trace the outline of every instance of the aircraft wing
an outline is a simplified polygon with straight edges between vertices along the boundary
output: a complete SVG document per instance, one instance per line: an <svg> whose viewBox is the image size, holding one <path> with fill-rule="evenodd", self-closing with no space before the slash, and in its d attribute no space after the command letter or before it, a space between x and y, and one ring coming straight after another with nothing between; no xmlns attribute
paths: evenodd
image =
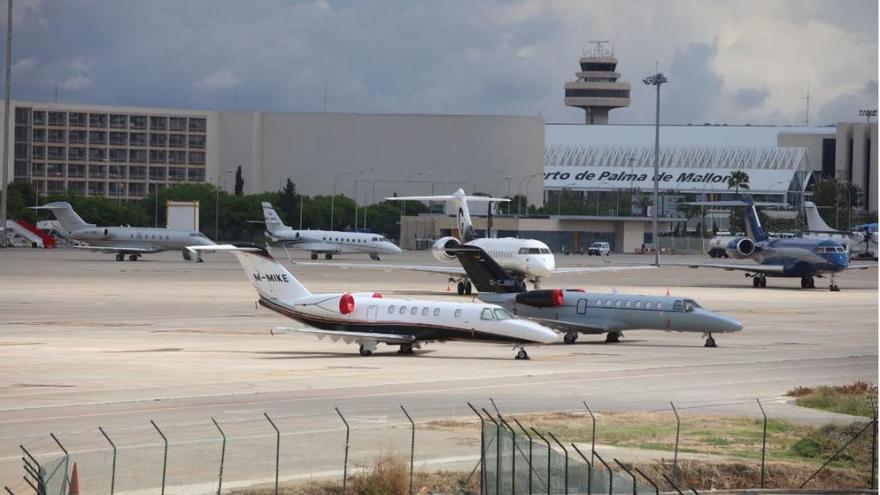
<svg viewBox="0 0 880 495"><path fill-rule="evenodd" d="M76 245L74 249L80 249L85 250L96 251L104 253L153 253L161 251L161 249L124 246L102 246L80 245Z"/></svg>
<svg viewBox="0 0 880 495"><path fill-rule="evenodd" d="M552 319L528 317L527 319L531 320L558 331L565 332L574 331L587 334L599 334L606 333L612 330L611 328L601 325L597 325L584 323L576 323Z"/></svg>
<svg viewBox="0 0 880 495"><path fill-rule="evenodd" d="M583 273L595 272L614 271L636 270L647 269L653 269L657 267L655 265L613 265L603 266L581 267L557 267L552 274Z"/></svg>
<svg viewBox="0 0 880 495"><path fill-rule="evenodd" d="M390 271L401 270L440 274L452 276L464 276L466 274L463 268L454 266L409 265L376 264L370 263L342 263L320 262L304 262L297 261L295 264L305 266L326 266L347 269L353 268L358 269L368 269Z"/></svg>
<svg viewBox="0 0 880 495"><path fill-rule="evenodd" d="M296 332L300 333L311 334L321 339L325 338L329 338L335 341L342 340L348 343L355 342L361 340L371 340L382 343L397 344L407 344L415 342L415 337L408 335L384 334L346 331L324 330L309 328L276 327L272 333Z"/></svg>
<svg viewBox="0 0 880 495"><path fill-rule="evenodd" d="M691 263L664 263L663 266L686 266L690 268L712 268L721 269L729 271L736 271L736 270L767 275L781 275L784 271L784 267L780 265L763 265L751 264L753 265L739 264Z"/></svg>
<svg viewBox="0 0 880 495"><path fill-rule="evenodd" d="M863 270L873 268L878 268L878 264L876 263L859 263L857 264L852 264L848 265L847 270Z"/></svg>

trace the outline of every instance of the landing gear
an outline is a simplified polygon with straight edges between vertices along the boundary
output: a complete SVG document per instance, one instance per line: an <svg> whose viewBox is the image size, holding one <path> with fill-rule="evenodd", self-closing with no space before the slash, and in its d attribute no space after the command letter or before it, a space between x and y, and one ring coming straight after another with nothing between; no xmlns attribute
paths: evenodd
<svg viewBox="0 0 880 495"><path fill-rule="evenodd" d="M129 256L129 260L132 261L137 261L139 257L139 255L137 254L130 254Z"/></svg>
<svg viewBox="0 0 880 495"><path fill-rule="evenodd" d="M520 348L518 352L515 357L516 360L529 360L530 358L528 354L525 350L524 348Z"/></svg>
<svg viewBox="0 0 880 495"><path fill-rule="evenodd" d="M535 291L536 290L540 289L541 279L539 278L535 278L532 282L534 286Z"/></svg>
<svg viewBox="0 0 880 495"><path fill-rule="evenodd" d="M117 253L115 256L116 261L124 261L124 256L126 256L122 253Z"/></svg>
<svg viewBox="0 0 880 495"><path fill-rule="evenodd" d="M756 288L766 288L767 284L765 275L754 275L752 279L753 281L753 287Z"/></svg>
<svg viewBox="0 0 880 495"><path fill-rule="evenodd" d="M457 287L457 291L458 295L472 295L472 284L466 280L462 280L464 281L459 281Z"/></svg>
<svg viewBox="0 0 880 495"><path fill-rule="evenodd" d="M708 335L705 342L704 347L709 348L715 348L718 346L717 345L714 339L711 334L708 334Z"/></svg>
<svg viewBox="0 0 880 495"><path fill-rule="evenodd" d="M196 260L196 262L201 263L205 261L201 258L201 257L200 255Z"/></svg>
<svg viewBox="0 0 880 495"><path fill-rule="evenodd" d="M331 260L333 256L332 253L325 253L325 259L327 260Z"/></svg>
<svg viewBox="0 0 880 495"><path fill-rule="evenodd" d="M316 253L311 253L310 255L310 259L313 260L317 260L318 258L318 254Z"/></svg>
<svg viewBox="0 0 880 495"><path fill-rule="evenodd" d="M830 291L835 292L839 292L840 290L838 285L837 284L837 274L832 272L831 277L830 285L829 287Z"/></svg>
<svg viewBox="0 0 880 495"><path fill-rule="evenodd" d="M378 261L382 261L377 253L370 253L369 256L371 260Z"/></svg>
<svg viewBox="0 0 880 495"><path fill-rule="evenodd" d="M813 277L802 277L801 280L801 287L804 289L814 289L815 287L815 281Z"/></svg>
<svg viewBox="0 0 880 495"><path fill-rule="evenodd" d="M573 331L568 331L570 332L566 332L563 339L565 344L574 344L576 341L578 337L578 333Z"/></svg>
<svg viewBox="0 0 880 495"><path fill-rule="evenodd" d="M614 331L607 334L605 342L608 343L619 343L622 336L623 335L619 332Z"/></svg>
<svg viewBox="0 0 880 495"><path fill-rule="evenodd" d="M408 355L412 355L414 354L413 345L411 344L401 344L399 349L398 354Z"/></svg>
<svg viewBox="0 0 880 495"><path fill-rule="evenodd" d="M361 346L360 344L359 351L360 355L366 357L372 355L373 351L369 348L362 344Z"/></svg>

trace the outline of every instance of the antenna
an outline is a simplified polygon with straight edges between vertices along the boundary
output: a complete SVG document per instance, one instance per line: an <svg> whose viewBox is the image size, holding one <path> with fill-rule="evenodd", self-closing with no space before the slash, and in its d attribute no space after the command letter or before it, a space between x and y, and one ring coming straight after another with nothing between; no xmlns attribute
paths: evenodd
<svg viewBox="0 0 880 495"><path fill-rule="evenodd" d="M610 48L606 49L604 45L611 42L608 40L591 40L587 42L594 45L593 50L593 56L610 56L614 53Z"/></svg>
<svg viewBox="0 0 880 495"><path fill-rule="evenodd" d="M327 80L325 77L324 84L323 105L323 112L326 113L327 111Z"/></svg>
<svg viewBox="0 0 880 495"><path fill-rule="evenodd" d="M809 122L810 112L809 108L810 102L810 95L809 80L807 83L807 88L806 95L801 99L805 100L806 113L805 118L805 126L809 126Z"/></svg>

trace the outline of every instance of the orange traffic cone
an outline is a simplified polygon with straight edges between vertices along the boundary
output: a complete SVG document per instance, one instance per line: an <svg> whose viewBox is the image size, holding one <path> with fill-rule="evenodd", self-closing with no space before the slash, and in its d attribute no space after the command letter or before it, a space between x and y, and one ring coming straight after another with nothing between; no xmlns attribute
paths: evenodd
<svg viewBox="0 0 880 495"><path fill-rule="evenodd" d="M78 473L77 466L76 462L74 462L69 484L68 495L79 495L78 478Z"/></svg>

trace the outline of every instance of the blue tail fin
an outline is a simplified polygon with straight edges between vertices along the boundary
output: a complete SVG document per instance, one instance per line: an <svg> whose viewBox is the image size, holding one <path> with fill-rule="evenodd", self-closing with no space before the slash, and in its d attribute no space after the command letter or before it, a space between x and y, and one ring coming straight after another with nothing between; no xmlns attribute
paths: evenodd
<svg viewBox="0 0 880 495"><path fill-rule="evenodd" d="M757 242L763 241L769 238L768 234L764 230L760 223L754 203L753 199L751 197L745 198L746 206L746 228L748 237Z"/></svg>

